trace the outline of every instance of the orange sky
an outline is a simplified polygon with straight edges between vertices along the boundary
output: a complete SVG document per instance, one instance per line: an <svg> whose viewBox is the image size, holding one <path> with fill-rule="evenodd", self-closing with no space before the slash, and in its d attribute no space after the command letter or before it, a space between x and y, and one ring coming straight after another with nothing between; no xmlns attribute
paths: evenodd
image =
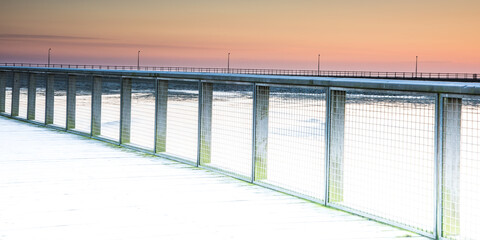
<svg viewBox="0 0 480 240"><path fill-rule="evenodd" d="M46 62L48 48L52 48L52 63L97 64L117 64L136 65L137 51L141 50L141 65L175 66L225 67L228 52L231 52L231 66L241 68L266 68L317 69L317 54L321 54L321 69L328 70L414 71L415 55L419 55L419 72L480 72L480 0L399 0L297 0L293 1L281 0L177 0L173 1L151 0L85 0L81 1L61 0L0 0L0 62Z"/></svg>

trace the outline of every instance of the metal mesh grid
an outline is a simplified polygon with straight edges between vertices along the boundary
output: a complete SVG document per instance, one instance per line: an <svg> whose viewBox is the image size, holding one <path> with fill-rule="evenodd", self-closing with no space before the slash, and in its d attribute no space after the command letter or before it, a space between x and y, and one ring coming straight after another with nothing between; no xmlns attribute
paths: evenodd
<svg viewBox="0 0 480 240"><path fill-rule="evenodd" d="M75 89L76 96L75 103L75 130L87 133L90 133L91 127L91 116L92 94L92 78L85 76L76 76Z"/></svg>
<svg viewBox="0 0 480 240"><path fill-rule="evenodd" d="M154 149L155 114L155 84L154 80L145 80L133 79L132 82L131 114L131 125L130 142L135 145L137 145L150 150Z"/></svg>
<svg viewBox="0 0 480 240"><path fill-rule="evenodd" d="M29 75L28 73L21 73L20 76L20 86L19 105L19 117L25 119L27 118L28 91Z"/></svg>
<svg viewBox="0 0 480 240"><path fill-rule="evenodd" d="M115 140L119 140L120 114L120 95L121 79L111 79L103 78L102 81L101 118L101 132L100 136L108 138Z"/></svg>
<svg viewBox="0 0 480 240"><path fill-rule="evenodd" d="M434 229L434 160L435 98L431 96L385 92L376 92L348 91L342 102L342 97L332 98L332 114L341 114L342 110L337 108L344 106L344 140L335 135L334 129L341 129L341 116L332 116L332 126L331 143L344 141L343 164L330 164L330 186L335 186L330 189L330 202L353 209L432 233ZM335 146L331 146L331 157L336 156L334 151L339 151Z"/></svg>
<svg viewBox="0 0 480 240"><path fill-rule="evenodd" d="M253 89L252 85L217 84L216 82L213 86L213 95L211 113L211 139L210 150L207 145L202 144L201 164L207 165L244 177L250 178L252 165L252 129ZM207 108L209 104L204 90L202 90L203 106ZM202 122L202 135L208 135L207 129ZM205 119L207 112L202 110L202 118Z"/></svg>
<svg viewBox="0 0 480 240"><path fill-rule="evenodd" d="M198 128L198 97L199 93L198 86L198 82L191 82L169 81L168 86L167 115L167 124L166 153L181 157L189 161L196 162L197 156Z"/></svg>
<svg viewBox="0 0 480 240"><path fill-rule="evenodd" d="M288 88L270 87L270 91L268 111L268 125L267 178L263 181L289 190L321 200L324 199L325 189L324 185L325 133L325 112L326 108L325 93L325 89L313 88L302 88L294 87Z"/></svg>
<svg viewBox="0 0 480 240"><path fill-rule="evenodd" d="M478 204L480 201L480 192L479 188L480 184L480 98L455 98L448 101L446 98L444 102L445 116L444 124L450 128L444 131L444 138L449 138L444 146L444 158L450 159L444 159L443 204L443 235L448 238L453 239L475 239L480 235L480 231L478 227L478 219L480 219L480 208ZM450 123L459 124L460 129L456 130ZM454 158L454 162L447 163Z"/></svg>
<svg viewBox="0 0 480 240"><path fill-rule="evenodd" d="M68 76L66 75L55 75L54 86L54 115L53 124L61 127L65 127L66 125L66 120L67 100L66 94L67 86L67 82Z"/></svg>
<svg viewBox="0 0 480 240"><path fill-rule="evenodd" d="M35 112L35 121L37 121L43 123L45 122L45 113L46 93L46 81L47 75L37 74L35 75L36 89Z"/></svg>

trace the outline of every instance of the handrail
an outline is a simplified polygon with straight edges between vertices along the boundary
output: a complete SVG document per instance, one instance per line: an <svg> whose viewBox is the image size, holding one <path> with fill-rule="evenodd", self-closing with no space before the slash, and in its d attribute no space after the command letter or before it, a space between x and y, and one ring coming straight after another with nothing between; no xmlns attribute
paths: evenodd
<svg viewBox="0 0 480 240"><path fill-rule="evenodd" d="M34 72L41 73L76 75L89 75L110 77L131 78L144 78L173 80L176 79L184 79L210 81L237 82L264 84L297 85L323 87L348 88L356 88L376 90L399 91L421 92L445 94L459 94L480 95L480 82L472 81L437 80L427 81L417 79L406 81L403 79L389 79L377 77L371 79L367 77L362 78L345 76L340 78L328 76L304 76L276 75L272 74L264 75L256 73L254 74L237 74L201 72L161 71L114 70L92 69L73 69L25 67L10 67L0 66L0 71Z"/></svg>
<svg viewBox="0 0 480 240"><path fill-rule="evenodd" d="M157 66L142 66L120 65L66 64L63 63L59 64L22 63L21 63L0 63L0 66L25 67L59 68L76 69L126 70L147 71L189 72L210 73L252 74L259 75L276 75L299 76L311 76L334 77L365 78L407 79L432 80L472 80L476 81L480 79L480 74L476 73L456 73L410 72L371 71L356 71L322 70L318 71L314 70L277 69L260 69L238 68L213 68L191 67L179 67Z"/></svg>

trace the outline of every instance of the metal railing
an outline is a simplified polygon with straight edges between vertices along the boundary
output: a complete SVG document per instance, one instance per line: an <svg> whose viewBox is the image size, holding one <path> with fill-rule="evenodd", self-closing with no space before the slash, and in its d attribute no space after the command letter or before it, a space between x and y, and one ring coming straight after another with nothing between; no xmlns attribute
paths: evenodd
<svg viewBox="0 0 480 240"><path fill-rule="evenodd" d="M207 73L219 73L242 74L269 75L305 76L339 77L358 78L374 78L397 79L439 80L458 81L478 81L480 78L480 74L474 73L455 73L407 72L368 71L358 71L314 70L299 70L277 69L255 69L233 68L208 68L186 67L167 67L149 66L105 65L94 65L90 64L86 65L76 64L48 64L26 63L0 63L0 66L57 68L80 69L118 70L157 71L180 72Z"/></svg>
<svg viewBox="0 0 480 240"><path fill-rule="evenodd" d="M480 235L476 222L480 217L480 92L480 83L437 82L367 79L335 79L319 77L273 76L163 72L118 71L15 67L0 67L0 115L65 130L204 168L212 169L256 184L278 190L413 231L432 238L443 239L473 239Z"/></svg>

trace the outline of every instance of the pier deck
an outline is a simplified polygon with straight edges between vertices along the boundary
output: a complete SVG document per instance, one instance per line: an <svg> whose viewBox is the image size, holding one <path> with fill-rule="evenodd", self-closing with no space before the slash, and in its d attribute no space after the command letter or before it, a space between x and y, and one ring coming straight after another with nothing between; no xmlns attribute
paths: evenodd
<svg viewBox="0 0 480 240"><path fill-rule="evenodd" d="M32 125L0 116L0 240L35 239L137 239L350 239L428 239L418 235L341 211L330 209L320 205L245 182L217 173L164 159L150 156L80 136Z"/></svg>

